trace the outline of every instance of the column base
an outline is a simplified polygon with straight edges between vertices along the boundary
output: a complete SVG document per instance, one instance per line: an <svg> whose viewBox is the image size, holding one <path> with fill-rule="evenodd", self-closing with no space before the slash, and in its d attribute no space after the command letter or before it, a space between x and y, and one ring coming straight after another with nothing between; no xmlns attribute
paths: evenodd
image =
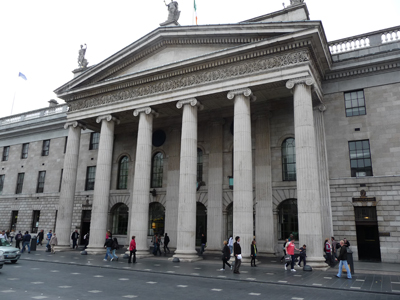
<svg viewBox="0 0 400 300"><path fill-rule="evenodd" d="M171 261L175 258L179 258L180 262L193 262L203 260L203 258L197 255L197 253L195 250L191 251L181 251L177 250L173 256L174 257L167 259L170 261Z"/></svg>
<svg viewBox="0 0 400 300"><path fill-rule="evenodd" d="M87 254L91 255L104 254L106 253L106 249L103 247L92 247L88 246L86 250Z"/></svg>
<svg viewBox="0 0 400 300"><path fill-rule="evenodd" d="M325 263L325 259L323 258L308 258L307 256L307 265L311 266L313 269L314 270L326 271L327 270L331 267Z"/></svg>
<svg viewBox="0 0 400 300"><path fill-rule="evenodd" d="M154 255L149 252L150 251L144 250L138 250L136 253L136 258L148 258L154 256ZM130 251L126 251L125 254L129 256L130 256Z"/></svg>

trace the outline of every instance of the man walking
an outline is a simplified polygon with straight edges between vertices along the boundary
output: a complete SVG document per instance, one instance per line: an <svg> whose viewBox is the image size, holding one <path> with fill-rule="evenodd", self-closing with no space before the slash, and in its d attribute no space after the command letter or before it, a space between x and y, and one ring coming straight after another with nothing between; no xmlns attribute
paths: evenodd
<svg viewBox="0 0 400 300"><path fill-rule="evenodd" d="M201 240L201 249L200 254L202 255L205 250L204 250L206 243L206 238L204 234L205 233L202 233Z"/></svg>
<svg viewBox="0 0 400 300"><path fill-rule="evenodd" d="M42 241L44 238L44 230L42 230L38 233L38 237L37 244L38 245L40 244L42 247Z"/></svg>
<svg viewBox="0 0 400 300"><path fill-rule="evenodd" d="M54 247L58 245L58 241L55 232L52 236L51 241L50 239L51 253L55 254L55 250Z"/></svg>
<svg viewBox="0 0 400 300"><path fill-rule="evenodd" d="M78 230L76 230L72 233L71 238L73 242L73 249L77 248L78 247L77 242L77 241L79 237L79 235Z"/></svg>
<svg viewBox="0 0 400 300"><path fill-rule="evenodd" d="M46 246L48 249L49 244L50 246L50 242L52 235L52 230L49 230L48 234L47 232L47 237L46 238L47 242Z"/></svg>
<svg viewBox="0 0 400 300"><path fill-rule="evenodd" d="M169 254L170 252L170 251L168 247L168 245L170 241L170 239L168 235L166 234L168 233L165 233L164 242L164 254L166 254L167 249Z"/></svg>
<svg viewBox="0 0 400 300"><path fill-rule="evenodd" d="M235 237L234 250L235 261L234 272L232 273L239 274L240 274L239 270L241 263L242 256L241 254L240 237L238 236Z"/></svg>
<svg viewBox="0 0 400 300"><path fill-rule="evenodd" d="M339 266L339 270L337 275L335 276L339 278L341 277L343 265L344 265L347 273L347 278L350 279L352 278L350 270L348 266L347 259L347 248L343 240L341 240L340 243L341 246L338 258L336 260L340 261Z"/></svg>
<svg viewBox="0 0 400 300"><path fill-rule="evenodd" d="M113 261L114 257L112 253L111 253L113 242L111 234L110 236L109 234L108 238L105 243L104 246L105 247L107 252L106 253L104 260L105 261L107 261L108 256L112 257L111 258L110 262L111 261Z"/></svg>
<svg viewBox="0 0 400 300"><path fill-rule="evenodd" d="M15 238L16 242L16 248L20 249L20 242L21 242L23 237L21 231L20 231L16 234Z"/></svg>
<svg viewBox="0 0 400 300"><path fill-rule="evenodd" d="M28 248L28 253L30 253L30 246L31 236L28 231L26 231L24 236L23 237L22 242L23 240L23 246L21 252L22 254L25 250L26 245Z"/></svg>

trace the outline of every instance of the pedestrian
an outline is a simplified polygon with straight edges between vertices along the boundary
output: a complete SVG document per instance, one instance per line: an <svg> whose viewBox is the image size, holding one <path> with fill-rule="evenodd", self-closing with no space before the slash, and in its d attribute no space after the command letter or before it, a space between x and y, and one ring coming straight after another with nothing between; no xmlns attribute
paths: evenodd
<svg viewBox="0 0 400 300"><path fill-rule="evenodd" d="M47 242L46 246L47 248L50 244L50 242L52 235L52 230L49 230L48 234L47 232L47 237L46 238Z"/></svg>
<svg viewBox="0 0 400 300"><path fill-rule="evenodd" d="M132 239L129 246L130 255L129 258L128 263L136 263L136 247L135 236L132 236ZM132 255L133 257L133 262L132 259Z"/></svg>
<svg viewBox="0 0 400 300"><path fill-rule="evenodd" d="M106 233L106 241L109 237L110 236L112 235L110 230L107 230Z"/></svg>
<svg viewBox="0 0 400 300"><path fill-rule="evenodd" d="M39 245L39 243L42 247L42 241L44 238L44 230L41 230L38 234L37 245Z"/></svg>
<svg viewBox="0 0 400 300"><path fill-rule="evenodd" d="M157 244L158 246L157 241L157 234L154 234L153 239L153 255L156 256L157 254Z"/></svg>
<svg viewBox="0 0 400 300"><path fill-rule="evenodd" d="M345 245L345 244L344 240L341 240L340 243L341 248L337 259L335 259L339 261L339 270L337 275L335 276L339 278L341 277L343 265L344 265L347 273L347 278L350 279L352 278L351 274L347 261L347 248Z"/></svg>
<svg viewBox="0 0 400 300"><path fill-rule="evenodd" d="M326 255L326 259L325 263L326 263L331 266L332 264L332 258L331 254L332 248L329 242L329 238L325 239L324 246L324 251Z"/></svg>
<svg viewBox="0 0 400 300"><path fill-rule="evenodd" d="M286 239L283 245L283 249L284 255L281 257L280 262L281 260L281 264L282 262L285 258L286 254L286 246L289 241L290 240Z"/></svg>
<svg viewBox="0 0 400 300"><path fill-rule="evenodd" d="M292 234L291 233L288 239L289 242L294 239L294 235Z"/></svg>
<svg viewBox="0 0 400 300"><path fill-rule="evenodd" d="M58 245L58 241L55 232L50 239L51 253L55 254L55 250L54 247Z"/></svg>
<svg viewBox="0 0 400 300"><path fill-rule="evenodd" d="M161 234L157 236L156 241L157 245L157 249L156 254L159 253L161 257L162 254L161 251L161 245L162 243L161 238Z"/></svg>
<svg viewBox="0 0 400 300"><path fill-rule="evenodd" d="M337 247L338 243L340 245L335 239L334 237L331 237L332 254L332 265L335 265L335 260L337 257Z"/></svg>
<svg viewBox="0 0 400 300"><path fill-rule="evenodd" d="M28 253L30 253L30 246L31 236L28 231L26 231L22 239L23 245L21 252L22 254L25 250L26 245L28 248Z"/></svg>
<svg viewBox="0 0 400 300"><path fill-rule="evenodd" d="M0 240L2 238L6 240L7 240L7 236L5 232L5 230L3 230L0 234Z"/></svg>
<svg viewBox="0 0 400 300"><path fill-rule="evenodd" d="M345 237L343 240L346 247L350 247L350 243Z"/></svg>
<svg viewBox="0 0 400 300"><path fill-rule="evenodd" d="M15 238L16 242L16 248L20 249L20 242L21 242L23 237L21 231L20 231L16 234Z"/></svg>
<svg viewBox="0 0 400 300"><path fill-rule="evenodd" d="M168 233L165 233L164 240L164 254L166 254L166 251L167 249L169 254L170 252L170 251L168 247L168 245L170 241L170 239L168 235L166 234Z"/></svg>
<svg viewBox="0 0 400 300"><path fill-rule="evenodd" d="M78 248L77 239L78 241L79 235L78 230L76 230L72 233L71 238L73 242L73 246L72 247L73 249Z"/></svg>
<svg viewBox="0 0 400 300"><path fill-rule="evenodd" d="M239 270L241 263L242 257L241 253L240 238L241 237L237 236L235 237L234 250L235 261L234 272L232 273L239 274L240 274Z"/></svg>
<svg viewBox="0 0 400 300"><path fill-rule="evenodd" d="M8 230L5 232L6 238L7 241L10 237L10 230Z"/></svg>
<svg viewBox="0 0 400 300"><path fill-rule="evenodd" d="M119 246L117 238L113 238L112 251L112 255L116 258L117 262L119 257L116 254L116 250L120 249L119 248Z"/></svg>
<svg viewBox="0 0 400 300"><path fill-rule="evenodd" d="M233 253L233 239L232 235L229 237L228 244L230 250L231 256Z"/></svg>
<svg viewBox="0 0 400 300"><path fill-rule="evenodd" d="M15 236L15 231L16 230L12 229L9 236L11 245L13 241L13 239Z"/></svg>
<svg viewBox="0 0 400 300"><path fill-rule="evenodd" d="M106 254L104 258L104 262L105 260L106 262L109 255L111 258L110 262L111 260L112 262L114 257L113 254L111 252L112 246L113 244L112 235L108 235L108 239L105 241L104 248L106 248Z"/></svg>
<svg viewBox="0 0 400 300"><path fill-rule="evenodd" d="M252 268L254 262L254 267L258 267L256 265L256 259L257 251L256 242L257 241L253 240L251 246L251 266Z"/></svg>
<svg viewBox="0 0 400 300"><path fill-rule="evenodd" d="M295 241L295 239L293 238L287 243L286 248L286 253L291 256L291 270L292 272L296 272L296 270L294 268L295 263L295 259L294 250L300 250L296 248L294 243ZM287 265L288 267L289 263L288 261L285 265L285 270L287 270Z"/></svg>
<svg viewBox="0 0 400 300"><path fill-rule="evenodd" d="M84 249L86 249L89 243L89 231L88 233L84 235Z"/></svg>
<svg viewBox="0 0 400 300"><path fill-rule="evenodd" d="M205 250L204 249L206 245L206 238L204 234L205 233L202 233L201 238L201 249L200 254L202 255Z"/></svg>
<svg viewBox="0 0 400 300"><path fill-rule="evenodd" d="M230 258L231 254L230 250L227 244L229 243L226 241L223 242L224 246L222 252L223 253L222 257L223 265L222 269L219 270L224 271L225 271L225 263L232 271L232 264L231 266L228 262Z"/></svg>
<svg viewBox="0 0 400 300"><path fill-rule="evenodd" d="M301 267L301 265L300 265L303 260L303 268L306 264L306 247L305 243L302 247L301 246L299 250L300 252L300 259L298 263L298 266Z"/></svg>

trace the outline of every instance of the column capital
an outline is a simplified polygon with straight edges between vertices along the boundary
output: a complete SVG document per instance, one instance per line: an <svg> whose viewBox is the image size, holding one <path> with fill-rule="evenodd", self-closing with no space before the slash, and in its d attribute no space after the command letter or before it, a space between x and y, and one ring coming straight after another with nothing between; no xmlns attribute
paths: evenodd
<svg viewBox="0 0 400 300"><path fill-rule="evenodd" d="M315 83L314 79L312 77L308 76L307 77L303 77L291 79L286 83L286 88L291 89L293 89L295 85L300 84L304 84L309 86L313 86Z"/></svg>
<svg viewBox="0 0 400 300"><path fill-rule="evenodd" d="M140 113L144 113L148 115L151 114L153 114L156 118L160 115L157 112L150 107L143 107L141 108L135 109L133 113L133 114L136 118Z"/></svg>
<svg viewBox="0 0 400 300"><path fill-rule="evenodd" d="M252 102L256 101L256 96L254 96L250 88L241 88L243 89L238 89L229 91L227 95L227 98L230 100L234 99L235 96L243 94L244 96L249 97Z"/></svg>
<svg viewBox="0 0 400 300"><path fill-rule="evenodd" d="M319 111L321 112L325 112L327 108L325 104L322 104L318 106Z"/></svg>
<svg viewBox="0 0 400 300"><path fill-rule="evenodd" d="M105 120L109 122L112 121L116 123L117 125L121 122L120 121L118 118L114 117L110 114L109 115L105 115L97 117L96 119L96 123L101 123L102 120Z"/></svg>
<svg viewBox="0 0 400 300"><path fill-rule="evenodd" d="M74 122L69 122L65 123L64 128L64 129L68 129L71 125L74 128L79 127L84 130L86 130L86 126L83 124L77 121L72 121Z"/></svg>
<svg viewBox="0 0 400 300"><path fill-rule="evenodd" d="M184 105L189 104L194 107L195 106L197 106L199 110L201 110L205 107L195 98L188 98L190 99L181 100L177 102L176 107L179 109L183 107Z"/></svg>

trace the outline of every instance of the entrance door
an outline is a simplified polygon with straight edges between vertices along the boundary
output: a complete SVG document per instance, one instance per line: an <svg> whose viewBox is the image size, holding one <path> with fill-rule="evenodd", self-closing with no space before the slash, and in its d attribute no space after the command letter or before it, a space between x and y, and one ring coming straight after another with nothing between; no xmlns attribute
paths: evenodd
<svg viewBox="0 0 400 300"><path fill-rule="evenodd" d="M91 210L83 210L82 213L81 225L80 240L80 244L84 244L84 235L86 235L90 230L91 214Z"/></svg>
<svg viewBox="0 0 400 300"><path fill-rule="evenodd" d="M376 214L376 207L355 207L356 231L357 236L358 252L359 260L370 261L381 261L380 245L379 236L378 226Z"/></svg>
<svg viewBox="0 0 400 300"><path fill-rule="evenodd" d="M207 212L206 208L202 203L198 202L197 201L196 220L196 246L201 246L201 237L203 233L207 238L206 233L207 235Z"/></svg>

